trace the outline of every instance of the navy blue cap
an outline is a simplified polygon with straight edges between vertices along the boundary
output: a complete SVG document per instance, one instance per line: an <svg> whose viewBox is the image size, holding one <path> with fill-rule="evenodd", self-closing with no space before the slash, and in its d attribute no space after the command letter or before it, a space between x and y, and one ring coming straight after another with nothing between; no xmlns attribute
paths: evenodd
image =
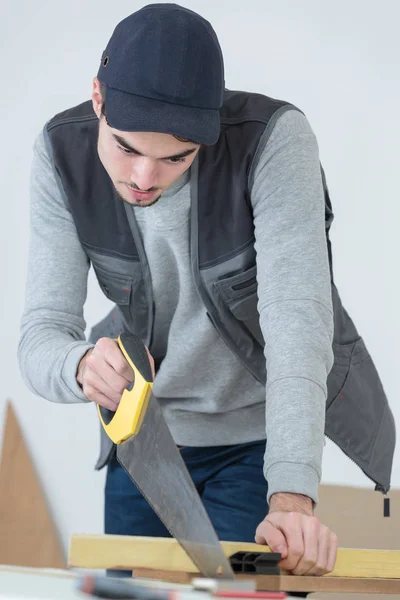
<svg viewBox="0 0 400 600"><path fill-rule="evenodd" d="M215 32L209 22L195 12L175 4L151 4L130 15L117 25L102 56L97 78L106 86L105 110L110 127L123 131L147 131L165 133L179 136L201 144L212 145L217 141L220 131L220 109L223 103L224 87L224 67L221 49Z"/></svg>

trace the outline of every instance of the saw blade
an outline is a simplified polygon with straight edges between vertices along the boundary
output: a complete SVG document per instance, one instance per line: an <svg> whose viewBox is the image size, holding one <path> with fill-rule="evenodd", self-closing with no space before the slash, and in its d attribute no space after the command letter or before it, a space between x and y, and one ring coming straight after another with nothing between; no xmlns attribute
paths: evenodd
<svg viewBox="0 0 400 600"><path fill-rule="evenodd" d="M155 397L151 394L145 416L139 432L117 446L117 459L173 537L180 543L199 570L205 577L234 579L234 573L220 543L196 488L166 423L160 406Z"/></svg>

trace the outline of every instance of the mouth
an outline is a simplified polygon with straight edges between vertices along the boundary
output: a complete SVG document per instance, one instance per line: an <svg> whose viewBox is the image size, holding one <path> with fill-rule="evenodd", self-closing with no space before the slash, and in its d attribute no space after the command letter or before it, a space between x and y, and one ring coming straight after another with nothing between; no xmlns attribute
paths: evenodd
<svg viewBox="0 0 400 600"><path fill-rule="evenodd" d="M144 201L150 199L157 192L153 191L149 191L145 192L134 189L128 185L126 183L126 186L131 196L135 199L140 201Z"/></svg>

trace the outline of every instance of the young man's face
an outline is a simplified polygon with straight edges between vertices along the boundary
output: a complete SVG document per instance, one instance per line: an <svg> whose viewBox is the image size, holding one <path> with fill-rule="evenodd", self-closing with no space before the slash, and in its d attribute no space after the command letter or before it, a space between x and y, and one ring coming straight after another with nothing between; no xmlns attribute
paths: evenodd
<svg viewBox="0 0 400 600"><path fill-rule="evenodd" d="M181 142L171 135L159 133L139 132L122 132L109 127L105 117L101 115L101 97L98 85L95 79L92 98L94 109L99 119L98 154L103 165L111 179L117 193L121 199L135 206L148 207L155 203L164 191L168 189L192 164L201 146L190 142Z"/></svg>

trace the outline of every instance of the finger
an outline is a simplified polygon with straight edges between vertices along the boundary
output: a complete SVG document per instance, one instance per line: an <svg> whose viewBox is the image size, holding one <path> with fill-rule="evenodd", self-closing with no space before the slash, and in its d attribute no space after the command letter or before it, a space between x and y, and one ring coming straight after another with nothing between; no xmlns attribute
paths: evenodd
<svg viewBox="0 0 400 600"><path fill-rule="evenodd" d="M304 516L298 513L281 513L283 516L280 528L285 537L288 550L287 558L280 563L281 568L292 572L298 564L304 553L304 543L302 529L302 524Z"/></svg>
<svg viewBox="0 0 400 600"><path fill-rule="evenodd" d="M311 575L316 576L323 575L327 572L327 568L329 547L331 537L331 533L329 529L325 526L319 525L317 536L317 555L314 564L310 565L309 569L303 572L303 574Z"/></svg>
<svg viewBox="0 0 400 600"><path fill-rule="evenodd" d="M328 527L323 526L325 527L321 527L321 531L319 541L319 546L318 557L317 562L313 570L312 574L318 576L326 574L328 571L328 564L332 534Z"/></svg>
<svg viewBox="0 0 400 600"><path fill-rule="evenodd" d="M114 412L118 409L118 404L106 396L101 392L95 388L87 384L84 388L84 392L87 398L93 402L102 406Z"/></svg>
<svg viewBox="0 0 400 600"><path fill-rule="evenodd" d="M330 537L329 545L328 548L327 569L327 573L332 572L334 569L337 557L338 540L337 535L331 532Z"/></svg>
<svg viewBox="0 0 400 600"><path fill-rule="evenodd" d="M121 375L117 373L113 367L109 364L101 354L97 353L93 353L87 358L86 367L90 372L95 373L102 379L107 387L121 397L122 393L131 382ZM106 390L100 389L107 395L109 395Z"/></svg>
<svg viewBox="0 0 400 600"><path fill-rule="evenodd" d="M130 382L132 382L134 378L134 373L119 347L118 342L109 338L100 338L96 344L94 354L102 356L105 360L118 374L122 376Z"/></svg>
<svg viewBox="0 0 400 600"><path fill-rule="evenodd" d="M134 379L134 372L121 351L117 345L113 347L108 349L105 355L106 360L116 372L118 374L126 379L130 384Z"/></svg>
<svg viewBox="0 0 400 600"><path fill-rule="evenodd" d="M282 532L270 522L268 520L264 520L258 527L256 531L255 540L259 544L268 545L273 552L281 553L282 558L286 558L287 554L287 547L285 538Z"/></svg>
<svg viewBox="0 0 400 600"><path fill-rule="evenodd" d="M122 391L117 391L111 388L105 380L98 373L91 370L86 370L84 378L83 390L86 395L85 389L88 387L93 390L98 391L118 406L122 395Z"/></svg>
<svg viewBox="0 0 400 600"><path fill-rule="evenodd" d="M115 403L112 401L106 396L100 392L97 392L94 402L99 405L115 413L118 407L118 403Z"/></svg>
<svg viewBox="0 0 400 600"><path fill-rule="evenodd" d="M301 575L314 568L317 562L318 556L319 543L320 523L316 517L307 516L302 519L302 523L301 528L303 540L303 554L293 570L293 574L297 575Z"/></svg>
<svg viewBox="0 0 400 600"><path fill-rule="evenodd" d="M155 377L155 365L154 360L147 347L146 348L146 349L149 360L151 367L152 375L153 381Z"/></svg>

